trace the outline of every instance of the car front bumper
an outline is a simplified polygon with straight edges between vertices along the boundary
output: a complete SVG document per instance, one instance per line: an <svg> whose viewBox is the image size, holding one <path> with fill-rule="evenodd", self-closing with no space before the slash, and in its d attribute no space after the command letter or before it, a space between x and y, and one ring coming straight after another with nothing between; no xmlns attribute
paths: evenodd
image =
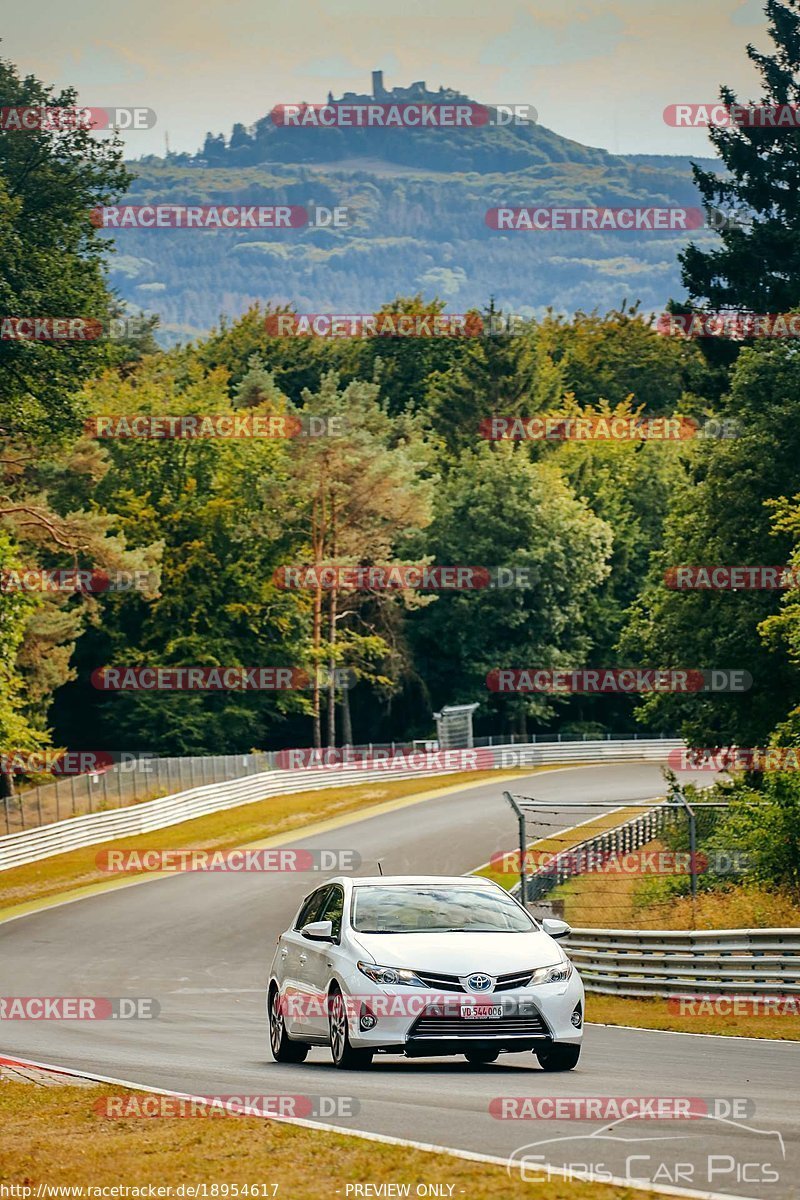
<svg viewBox="0 0 800 1200"><path fill-rule="evenodd" d="M373 985L369 994L362 988L350 990L347 1004L350 1040L354 1048L390 1051L415 1056L431 1054L458 1054L471 1047L522 1050L544 1048L554 1043L581 1044L584 1021L577 1028L571 1020L579 1003L582 1018L585 1004L583 985L576 970L568 981L475 996L416 987ZM459 1015L462 1003L482 1005L501 1004L503 1017L464 1019ZM364 1017L375 1022L369 1030L362 1027Z"/></svg>

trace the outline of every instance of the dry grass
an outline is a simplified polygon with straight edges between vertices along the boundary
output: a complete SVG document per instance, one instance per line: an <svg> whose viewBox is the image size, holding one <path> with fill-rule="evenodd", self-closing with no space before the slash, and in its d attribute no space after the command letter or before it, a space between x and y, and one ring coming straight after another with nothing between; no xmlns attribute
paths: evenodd
<svg viewBox="0 0 800 1200"><path fill-rule="evenodd" d="M685 1033L731 1035L780 1040L800 1041L800 1017L795 1015L764 1016L723 1014L681 1015L670 1010L666 999L639 999L587 993L586 1004L586 1020L602 1024L633 1026L654 1030L666 1030Z"/></svg>
<svg viewBox="0 0 800 1200"><path fill-rule="evenodd" d="M699 891L694 905L690 896L679 896L647 903L646 890L648 877L597 873L583 875L561 885L548 894L548 899L564 901L564 919L575 926L642 929L704 930L742 928L797 928L800 924L800 905L787 889L768 889L753 885L731 885L723 890ZM654 840L641 850L649 852L665 849L662 843Z"/></svg>
<svg viewBox="0 0 800 1200"><path fill-rule="evenodd" d="M554 854L572 848L587 839L614 828L642 812L641 808L632 808L610 813L606 813L565 831L539 839L529 844L528 850L537 854ZM480 867L474 874L487 877L507 889L513 888L519 880L519 850L513 850L504 855L503 860Z"/></svg>
<svg viewBox="0 0 800 1200"><path fill-rule="evenodd" d="M326 1200L345 1195L348 1183L410 1183L412 1196L417 1184L453 1185L452 1196L480 1200L516 1198L528 1200L636 1200L638 1194L624 1187L562 1182L524 1183L501 1167L319 1131L308 1130L258 1118L238 1117L109 1120L97 1115L93 1105L104 1096L122 1094L103 1085L90 1090L70 1086L41 1088L22 1083L0 1083L0 1180L36 1188L39 1183L80 1186L209 1184L266 1184L265 1195L273 1194L269 1185L277 1184L277 1200Z"/></svg>

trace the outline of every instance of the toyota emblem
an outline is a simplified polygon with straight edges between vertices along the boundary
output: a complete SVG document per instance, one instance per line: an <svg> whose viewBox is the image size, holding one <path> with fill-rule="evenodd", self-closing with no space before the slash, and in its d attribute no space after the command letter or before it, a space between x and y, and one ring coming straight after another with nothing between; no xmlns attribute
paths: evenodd
<svg viewBox="0 0 800 1200"><path fill-rule="evenodd" d="M469 990L473 992L488 992L492 990L493 986L493 980L489 975L482 973L475 973L466 978L466 984Z"/></svg>

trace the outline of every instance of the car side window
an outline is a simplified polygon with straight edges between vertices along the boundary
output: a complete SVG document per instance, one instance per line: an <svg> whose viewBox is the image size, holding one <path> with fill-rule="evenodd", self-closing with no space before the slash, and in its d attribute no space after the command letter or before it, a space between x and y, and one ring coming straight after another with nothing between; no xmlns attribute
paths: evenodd
<svg viewBox="0 0 800 1200"><path fill-rule="evenodd" d="M307 898L300 909L294 928L299 931L306 925L319 919L319 914L323 905L329 894L330 889L326 886L318 889Z"/></svg>
<svg viewBox="0 0 800 1200"><path fill-rule="evenodd" d="M344 889L337 885L332 885L330 893L320 912L318 920L330 920L332 924L332 935L338 943L340 938L344 903Z"/></svg>

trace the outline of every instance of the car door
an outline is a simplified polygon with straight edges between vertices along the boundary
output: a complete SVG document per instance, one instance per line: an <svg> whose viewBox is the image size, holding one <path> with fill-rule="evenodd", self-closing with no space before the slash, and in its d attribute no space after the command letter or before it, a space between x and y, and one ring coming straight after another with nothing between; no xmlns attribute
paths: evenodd
<svg viewBox="0 0 800 1200"><path fill-rule="evenodd" d="M321 997L326 997L332 973L337 948L340 942L344 902L344 890L340 884L332 884L329 888L317 915L313 920L322 921L331 920L334 943L304 939L306 950L306 961L304 965L309 986ZM328 1023L327 1004L312 1009L309 1031L319 1037L327 1037L329 1030Z"/></svg>
<svg viewBox="0 0 800 1200"><path fill-rule="evenodd" d="M329 893L329 885L324 885L309 895L302 904L292 927L281 936L278 949L279 979L282 994L285 999L284 1016L287 1033L291 1036L298 1037L308 1033L315 1005L315 993L308 980L308 948L313 944L301 936L301 928L319 918L319 913ZM313 1028L319 1028L318 1021Z"/></svg>

